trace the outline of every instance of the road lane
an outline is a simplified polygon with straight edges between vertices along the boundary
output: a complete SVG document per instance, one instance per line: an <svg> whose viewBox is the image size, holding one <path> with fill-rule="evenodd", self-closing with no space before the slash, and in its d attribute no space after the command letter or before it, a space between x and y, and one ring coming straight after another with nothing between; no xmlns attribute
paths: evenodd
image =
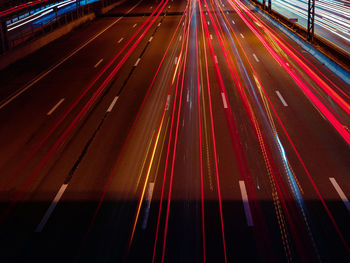
<svg viewBox="0 0 350 263"><path fill-rule="evenodd" d="M283 45L261 28L262 21L257 22L237 1L237 10L232 8L230 2L188 1L166 2L167 15L158 18L138 46L132 50L114 78L109 78L109 69L96 84L96 89L109 80L110 85L99 99L95 101L81 123L47 162L14 209L9 214L10 221L2 224L3 242L8 249L8 256L18 252L14 259L19 262L24 259L35 262L47 261L47 256L60 252L53 262L70 259L82 262L91 261L113 262L125 260L129 262L150 261L161 262L248 261L278 262L305 261L346 262L347 254L344 244L349 239L348 212L342 200L349 195L348 164L349 148L345 141L313 105L282 61L289 64L320 97L335 103L329 108L347 121L348 116L334 99L325 97L316 76L309 76L296 58L289 55ZM84 107L90 103L86 97L67 120L18 179L2 195L4 208L30 172ZM135 24L140 25L146 18L130 16L124 23L107 33L100 45L120 49L129 39ZM64 80L56 83L57 93L45 107L42 118L64 97L65 101L54 110L50 118L63 111L70 99L59 90L65 84ZM342 82L313 60L311 60L320 70L315 73L347 102L346 94L340 93ZM100 53L93 56L86 67L86 75L96 70L94 66L102 58L107 61L110 55ZM64 64L59 75L67 78L76 65L84 61L84 57ZM135 12L149 12L151 4L142 4ZM302 50L283 35L284 40L301 54ZM46 222L39 233L33 233L44 218ZM44 99L38 94L32 93L33 103ZM247 211L250 211L252 224L247 225ZM339 187L334 188L330 177L335 179ZM122 58L111 66L116 67L122 62ZM90 84L87 79L80 87ZM96 69L104 67L104 60ZM64 192L59 190L66 184ZM18 109L18 114L26 115ZM15 152L13 158L20 156Z"/></svg>

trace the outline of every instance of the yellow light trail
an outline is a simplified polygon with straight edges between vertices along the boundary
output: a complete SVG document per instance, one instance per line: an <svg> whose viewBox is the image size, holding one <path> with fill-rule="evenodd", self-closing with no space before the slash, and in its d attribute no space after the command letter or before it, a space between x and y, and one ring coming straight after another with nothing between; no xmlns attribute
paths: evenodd
<svg viewBox="0 0 350 263"><path fill-rule="evenodd" d="M165 114L163 113L160 126L158 131L152 154L147 172L145 180L143 187L141 196L137 207L137 210L133 226L131 236L129 242L129 249L131 246L132 242L136 227L138 220L139 215L143 201L145 193L146 187L147 186L149 177L153 162L159 139L159 138L163 125L164 118Z"/></svg>

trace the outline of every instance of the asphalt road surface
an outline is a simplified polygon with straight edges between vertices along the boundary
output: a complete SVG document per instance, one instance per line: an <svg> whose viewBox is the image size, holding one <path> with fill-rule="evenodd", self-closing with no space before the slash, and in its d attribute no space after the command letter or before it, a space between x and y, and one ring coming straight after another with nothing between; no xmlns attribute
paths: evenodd
<svg viewBox="0 0 350 263"><path fill-rule="evenodd" d="M105 15L67 35L1 72L0 105L0 240L1 262L350 262L350 228L349 223L350 199L350 87L318 61L262 18L249 4L239 1L132 0L126 2Z"/></svg>

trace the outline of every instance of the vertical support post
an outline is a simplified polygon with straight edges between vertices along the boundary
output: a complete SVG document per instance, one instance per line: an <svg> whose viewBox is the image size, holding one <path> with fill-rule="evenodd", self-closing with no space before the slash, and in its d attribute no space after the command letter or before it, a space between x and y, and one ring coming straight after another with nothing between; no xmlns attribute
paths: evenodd
<svg viewBox="0 0 350 263"><path fill-rule="evenodd" d="M0 36L1 40L0 47L0 53L4 53L7 49L8 51L9 46L7 33L7 29L6 20L4 19L2 20L0 20Z"/></svg>
<svg viewBox="0 0 350 263"><path fill-rule="evenodd" d="M55 18L57 22L58 16L58 9L59 8L55 7L53 9L55 13Z"/></svg>
<svg viewBox="0 0 350 263"><path fill-rule="evenodd" d="M76 0L76 10L77 18L81 17L80 16L80 11L79 13L80 7L80 0Z"/></svg>
<svg viewBox="0 0 350 263"><path fill-rule="evenodd" d="M268 0L268 4L267 8L268 12L271 12L271 0Z"/></svg>
<svg viewBox="0 0 350 263"><path fill-rule="evenodd" d="M308 0L308 13L307 30L307 40L311 42L313 41L314 33L314 25L315 7L315 0Z"/></svg>

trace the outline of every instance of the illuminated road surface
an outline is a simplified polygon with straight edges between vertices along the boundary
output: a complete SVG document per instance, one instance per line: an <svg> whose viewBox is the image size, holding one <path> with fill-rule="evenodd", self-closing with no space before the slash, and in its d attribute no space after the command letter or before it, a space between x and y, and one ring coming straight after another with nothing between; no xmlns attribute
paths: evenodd
<svg viewBox="0 0 350 263"><path fill-rule="evenodd" d="M270 262L348 262L349 258L350 138L349 86L240 1L164 1L127 2L105 16L50 45L18 64L0 73L4 84L1 90L0 119L3 124L0 128L1 250L4 262Z"/></svg>

